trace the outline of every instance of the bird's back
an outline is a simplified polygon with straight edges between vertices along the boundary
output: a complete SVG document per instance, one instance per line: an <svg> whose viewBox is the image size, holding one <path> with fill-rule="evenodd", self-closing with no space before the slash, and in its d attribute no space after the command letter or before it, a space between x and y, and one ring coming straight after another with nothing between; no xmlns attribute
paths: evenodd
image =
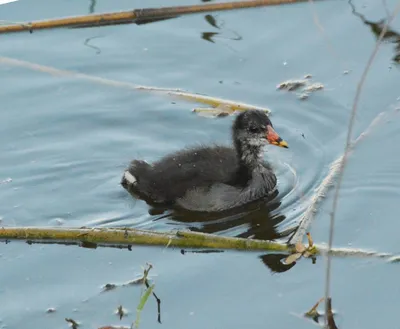
<svg viewBox="0 0 400 329"><path fill-rule="evenodd" d="M136 178L137 182L136 188L139 193L147 195L156 202L173 202L178 198L184 196L187 191L194 188L206 188L216 183L229 183L232 179L238 169L238 163L236 151L232 148L217 145L212 147L205 147L201 146L193 148L188 148L169 155L150 165L146 163L134 161L128 170Z"/></svg>

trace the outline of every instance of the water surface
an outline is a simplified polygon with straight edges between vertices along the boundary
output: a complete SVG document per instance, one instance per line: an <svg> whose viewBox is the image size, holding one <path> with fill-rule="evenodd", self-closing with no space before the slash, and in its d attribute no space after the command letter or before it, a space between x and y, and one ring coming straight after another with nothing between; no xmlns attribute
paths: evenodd
<svg viewBox="0 0 400 329"><path fill-rule="evenodd" d="M386 12L380 1L353 1L354 8L347 2L328 1L205 15L194 15L140 26L128 25L86 29L56 30L0 36L0 56L135 84L181 89L272 108L272 120L276 129L289 143L290 149L269 148L267 156L278 172L280 192L274 207L262 206L243 215L211 221L199 218L150 215L148 206L143 201L134 201L119 185L121 173L132 158L141 158L152 161L189 144L217 142L230 144L230 126L233 118L209 119L194 115L190 109L199 105L158 95L114 87L74 78L57 76L0 62L1 89L0 134L0 217L4 226L126 226L164 231L183 228L234 236L286 239L281 233L298 222L308 200L329 170L329 164L343 152L348 120L358 81L374 45ZM192 253L181 254L179 250L141 247L131 251L110 249L85 249L76 247L28 245L15 242L1 245L0 253L3 266L0 272L0 327L13 328L67 328L64 318L72 317L88 329L108 324L128 323L133 320L141 289L134 285L101 294L101 287L107 283L125 283L140 274L146 262L151 262L157 295L162 299L162 324L157 324L156 303L152 298L143 310L141 327L196 328L212 327L219 328L310 328L314 325L293 315L306 311L323 295L325 262L319 258L314 266L308 259L298 262L292 269L273 275L282 256L235 252L206 254ZM399 228L397 210L400 159L395 148L400 141L398 117L394 115L357 146L346 170L336 223L335 245L370 248L394 253L399 252L396 233ZM361 328L394 327L398 305L397 266L367 259L335 259L333 263L332 294L340 328ZM380 112L395 109L400 95L398 58L400 22L397 18L391 26L391 34L379 52L364 87L353 135L358 136ZM165 5L162 1L20 1L0 7L0 18L10 22ZM276 90L276 85L287 79L302 78L307 73L326 87L301 102L296 94ZM333 194L329 193L310 230L316 242L326 242ZM120 304L132 312L121 322L113 312ZM192 1L169 1L167 6L201 3ZM56 307L56 313L45 314L48 307ZM315 24L315 11L322 26ZM386 1L392 10L397 3Z"/></svg>

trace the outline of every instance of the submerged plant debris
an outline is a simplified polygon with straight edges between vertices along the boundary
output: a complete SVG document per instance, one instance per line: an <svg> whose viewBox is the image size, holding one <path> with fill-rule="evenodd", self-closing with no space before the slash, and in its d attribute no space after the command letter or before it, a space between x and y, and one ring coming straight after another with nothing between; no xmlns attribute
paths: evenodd
<svg viewBox="0 0 400 329"><path fill-rule="evenodd" d="M157 304L157 320L161 325L161 301L155 293L154 290L155 285L154 283L150 285L148 277L150 270L154 267L150 264L146 262L146 267L143 267L143 273L141 277L137 279L133 280L121 285L113 284L107 284L103 287L103 291L108 291L116 289L117 287L135 285L140 284L144 286L144 288L141 293L139 303L136 308L136 317L133 321L130 326L124 325L117 326L111 325L107 325L99 327L98 329L129 329L138 328L140 324L140 317L143 310L151 294L153 295L156 300ZM125 317L128 317L131 312L124 308L123 305L119 305L115 311L115 308L113 314L117 315L120 321ZM66 319L66 321L70 323L73 329L77 329L79 324L72 319Z"/></svg>
<svg viewBox="0 0 400 329"><path fill-rule="evenodd" d="M318 307L325 298L321 298L310 310L305 313L304 312L304 317L312 319L316 323L320 324L321 319L325 318L325 314L322 312L318 312ZM336 324L334 318L334 312L332 309L332 299L328 298L326 302L327 312L327 329L339 329Z"/></svg>
<svg viewBox="0 0 400 329"><path fill-rule="evenodd" d="M121 321L124 316L127 316L128 312L126 309L124 309L122 305L119 305L116 311L115 310L115 315L116 313Z"/></svg>
<svg viewBox="0 0 400 329"><path fill-rule="evenodd" d="M109 283L105 284L102 288L104 292L113 290L119 287L125 287L135 285L146 284L146 281L148 284L148 278L149 272L152 267L152 265L147 263L148 267L143 269L143 273L144 274L139 277L129 281L125 283L119 284Z"/></svg>
<svg viewBox="0 0 400 329"><path fill-rule="evenodd" d="M70 324L72 329L77 329L79 326L78 322L77 322L71 318L65 318L65 321L69 323Z"/></svg>
<svg viewBox="0 0 400 329"><path fill-rule="evenodd" d="M277 85L277 90L286 90L290 92L298 91L297 95L299 99L303 100L308 98L311 93L324 89L324 85L319 82L312 82L312 74L306 74L303 79L292 79L282 82Z"/></svg>
<svg viewBox="0 0 400 329"><path fill-rule="evenodd" d="M140 277L129 281L125 283L120 284L108 283L106 284L102 287L103 291L104 292L113 290L119 287L124 287L129 286L142 284L144 282L144 278L142 277Z"/></svg>
<svg viewBox="0 0 400 329"><path fill-rule="evenodd" d="M140 316L143 309L151 293L154 296L157 302L158 314L158 322L161 323L161 301L153 291L156 284L152 284L151 287L147 278L150 270L151 270L153 266L152 265L147 263L147 268L144 268L143 278L143 282L146 288L144 292L141 297L139 304L137 307L137 311L136 318L131 327L134 328L138 328L140 323Z"/></svg>
<svg viewBox="0 0 400 329"><path fill-rule="evenodd" d="M304 316L312 319L316 322L318 323L318 320L321 315L318 311L318 309L317 309L320 304L324 299L325 298L321 298L311 309L304 314Z"/></svg>

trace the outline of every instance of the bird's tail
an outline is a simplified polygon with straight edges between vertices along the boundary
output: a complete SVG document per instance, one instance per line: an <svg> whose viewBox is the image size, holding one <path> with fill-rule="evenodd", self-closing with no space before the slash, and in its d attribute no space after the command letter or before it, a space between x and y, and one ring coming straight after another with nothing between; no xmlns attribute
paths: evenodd
<svg viewBox="0 0 400 329"><path fill-rule="evenodd" d="M147 162L138 160L133 160L130 165L125 171L121 179L121 184L124 188L128 188L135 187L140 183L141 177L147 177L149 172L150 166Z"/></svg>

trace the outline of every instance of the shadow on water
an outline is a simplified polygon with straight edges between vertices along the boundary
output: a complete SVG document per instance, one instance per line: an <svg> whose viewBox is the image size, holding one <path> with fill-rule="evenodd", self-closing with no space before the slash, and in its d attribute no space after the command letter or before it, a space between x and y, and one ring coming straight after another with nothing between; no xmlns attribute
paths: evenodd
<svg viewBox="0 0 400 329"><path fill-rule="evenodd" d="M84 45L87 47L94 49L96 53L96 55L99 55L101 53L101 49L98 47L94 45L88 43L92 40L97 38L101 38L103 36L94 36L86 39L85 38Z"/></svg>
<svg viewBox="0 0 400 329"><path fill-rule="evenodd" d="M281 201L279 197L279 192L277 189L274 194L269 197L248 204L243 206L217 213L194 212L170 207L169 208L157 206L142 197L140 199L146 202L150 207L149 214L157 217L151 220L156 221L172 221L171 225L182 225L191 231L212 234L221 234L228 235L239 238L245 238L273 241L279 239L287 239L290 235L294 233L297 227L291 229L283 232L278 232L279 225L287 218L277 210L281 205ZM297 263L285 264L282 262L288 255L284 253L271 253L273 252L259 256L260 260L274 273L280 273L285 272L293 267ZM139 199L138 196L128 191L134 199Z"/></svg>
<svg viewBox="0 0 400 329"><path fill-rule="evenodd" d="M90 0L89 13L91 14L95 12L95 8L97 3L97 0Z"/></svg>
<svg viewBox="0 0 400 329"><path fill-rule="evenodd" d="M136 25L142 25L166 20L174 18L176 18L179 16L170 16L168 17L159 18L151 19L137 19L135 22ZM101 50L98 46L93 45L89 43L94 39L99 38L104 36L94 36L92 37L86 38L84 41L84 46L94 49L96 54L97 55L101 54ZM98 0L90 0L89 9L89 14L94 14L96 9L97 1Z"/></svg>
<svg viewBox="0 0 400 329"><path fill-rule="evenodd" d="M382 19L378 21L371 21L366 19L366 17L359 12L357 12L356 8L351 0L348 1L348 2L352 9L352 14L360 18L365 25L369 26L373 34L375 35L376 39L378 39L386 23L387 19ZM400 64L400 33L390 29L389 28L382 39L386 41L395 44L395 48L394 50L395 54L392 59L395 64Z"/></svg>
<svg viewBox="0 0 400 329"><path fill-rule="evenodd" d="M235 31L231 29L224 27L225 23L224 21L220 20L222 22L218 23L216 17L210 14L208 14L203 17L211 26L221 31L220 32L206 31L201 33L201 38L206 41L213 43L215 43L215 37L222 39L226 39L236 41L242 40L242 36L241 36ZM166 16L166 17L151 19L137 19L135 22L136 25L142 25L171 19L180 17L178 16ZM90 0L89 7L89 14L94 14L96 10L97 0ZM221 30L223 31L223 29L227 30L235 36L229 37L222 36ZM90 47L96 49L96 54L100 53L98 48L88 45L89 38L85 40L85 45ZM205 3L210 2L213 0L200 0Z"/></svg>
<svg viewBox="0 0 400 329"><path fill-rule="evenodd" d="M237 32L232 30L225 27L225 30L229 30L230 32L234 34L234 36L232 37L223 37L220 32L202 32L201 37L202 39L212 43L216 43L215 42L214 38L217 37L235 41L239 41L242 40L242 36L240 36ZM219 23L214 15L208 14L204 16L204 18L208 24L209 24L213 27L221 31L224 28L225 22L221 20L220 19L221 23Z"/></svg>

